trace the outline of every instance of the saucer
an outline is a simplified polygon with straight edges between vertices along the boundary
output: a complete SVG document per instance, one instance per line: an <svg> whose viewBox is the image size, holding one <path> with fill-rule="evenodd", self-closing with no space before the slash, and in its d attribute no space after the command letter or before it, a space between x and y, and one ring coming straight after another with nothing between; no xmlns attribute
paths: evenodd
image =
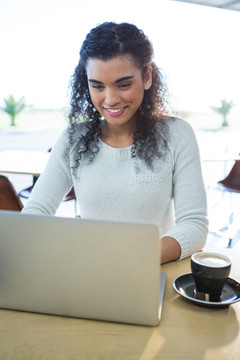
<svg viewBox="0 0 240 360"><path fill-rule="evenodd" d="M173 282L173 287L176 292L183 297L189 300L198 305L207 307L216 308L221 308L226 307L239 301L240 301L240 283L228 277L226 284L224 286L222 294L222 301L218 302L208 302L203 300L195 299L194 297L195 283L191 272L180 276L176 278Z"/></svg>

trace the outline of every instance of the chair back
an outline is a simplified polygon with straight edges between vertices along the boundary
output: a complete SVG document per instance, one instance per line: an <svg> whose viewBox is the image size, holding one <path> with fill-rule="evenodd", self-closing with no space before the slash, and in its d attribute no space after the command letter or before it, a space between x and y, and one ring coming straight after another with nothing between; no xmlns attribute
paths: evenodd
<svg viewBox="0 0 240 360"><path fill-rule="evenodd" d="M1 210L20 211L23 209L23 205L14 187L8 178L2 175L0 175L0 208Z"/></svg>
<svg viewBox="0 0 240 360"><path fill-rule="evenodd" d="M236 160L232 168L226 178L218 182L223 185L224 185L224 187L237 192L239 191L240 193L240 160Z"/></svg>

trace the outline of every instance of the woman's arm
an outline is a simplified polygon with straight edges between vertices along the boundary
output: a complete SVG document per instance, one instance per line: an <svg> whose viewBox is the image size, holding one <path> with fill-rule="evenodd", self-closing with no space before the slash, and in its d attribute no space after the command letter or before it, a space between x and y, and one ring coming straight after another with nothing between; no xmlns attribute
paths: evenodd
<svg viewBox="0 0 240 360"><path fill-rule="evenodd" d="M179 259L181 254L181 248L179 244L175 239L171 237L166 236L161 239L161 253L160 260L161 264L169 262L175 260Z"/></svg>
<svg viewBox="0 0 240 360"><path fill-rule="evenodd" d="M71 177L69 159L66 150L68 146L68 141L67 132L65 129L54 146L51 152L49 160L43 172L37 181L27 202L22 212L27 214L44 215L55 215L57 209L65 196L72 186L72 181Z"/></svg>
<svg viewBox="0 0 240 360"><path fill-rule="evenodd" d="M206 242L208 231L207 204L206 193L202 175L200 158L198 146L194 132L190 125L185 121L181 119L177 119L170 124L170 141L169 146L172 153L173 169L173 196L176 222L176 226L164 235L170 243L169 247L173 253L173 257L181 259L190 255L194 252L202 249ZM163 261L171 259L168 255L168 244L165 245L165 239L163 242ZM168 238L176 239L181 249L179 257L178 246Z"/></svg>

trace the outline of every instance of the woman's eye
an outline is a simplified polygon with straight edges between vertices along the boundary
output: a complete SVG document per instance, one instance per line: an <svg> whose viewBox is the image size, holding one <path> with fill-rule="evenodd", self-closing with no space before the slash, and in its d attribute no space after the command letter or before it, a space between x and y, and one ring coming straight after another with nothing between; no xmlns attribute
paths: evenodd
<svg viewBox="0 0 240 360"><path fill-rule="evenodd" d="M95 89L99 90L104 88L102 87L104 86L96 84L92 84L92 88Z"/></svg>
<svg viewBox="0 0 240 360"><path fill-rule="evenodd" d="M130 84L132 83L124 83L120 85L120 88L126 88L132 85Z"/></svg>

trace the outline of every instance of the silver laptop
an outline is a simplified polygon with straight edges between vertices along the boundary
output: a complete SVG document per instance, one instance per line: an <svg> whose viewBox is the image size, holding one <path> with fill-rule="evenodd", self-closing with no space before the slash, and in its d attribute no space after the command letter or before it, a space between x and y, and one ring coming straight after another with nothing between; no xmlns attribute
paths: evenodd
<svg viewBox="0 0 240 360"><path fill-rule="evenodd" d="M124 323L152 326L157 326L160 320L163 297L166 279L166 274L160 272L160 245L158 228L152 225L75 219L45 216L26 215L14 212L0 211L0 308L34 312Z"/></svg>

